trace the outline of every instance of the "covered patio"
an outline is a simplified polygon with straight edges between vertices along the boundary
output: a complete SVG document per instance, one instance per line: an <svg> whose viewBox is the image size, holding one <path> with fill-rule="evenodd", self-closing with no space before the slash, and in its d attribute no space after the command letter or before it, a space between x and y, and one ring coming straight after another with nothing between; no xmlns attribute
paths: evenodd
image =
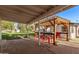
<svg viewBox="0 0 79 59"><path fill-rule="evenodd" d="M61 12L70 8L75 7L71 5L36 5L38 6L30 5L21 5L23 6L19 5L3 5L5 6L0 6L0 20L4 20L16 22L27 24L27 27L29 25L38 23L38 28L40 31L40 27L41 25L47 27L52 25L53 27L54 25L54 36L53 43L55 46L56 42L55 44L56 40L55 42L56 38L56 24L62 24L67 27L69 23L69 20L68 22L60 20L58 23L56 20L55 21L53 20L58 18L56 18L51 15L57 14L55 13ZM5 41L1 40L2 39L1 32L1 25L0 28L0 36L1 44L1 48L0 49L1 53L10 53L8 52L13 53L55 53L49 49L51 48L43 47L39 48L41 47L33 47L32 44L32 40L31 42L30 38L25 39L27 40L22 40L21 38L21 41L17 40L10 41L4 40ZM35 42L40 46L41 45L40 38L40 33L42 32L38 31L38 40ZM49 20L50 24L49 25L48 21L45 19L50 19L51 17L52 21ZM42 23L42 21L43 21L46 20L47 22L48 23ZM10 50L13 49L12 47L14 47L14 49L13 51ZM66 33L68 37L68 32L66 32ZM13 43L13 44L10 43L14 42ZM52 19L53 17L54 19ZM27 45L27 49L26 47ZM22 51L21 49L22 47Z"/></svg>

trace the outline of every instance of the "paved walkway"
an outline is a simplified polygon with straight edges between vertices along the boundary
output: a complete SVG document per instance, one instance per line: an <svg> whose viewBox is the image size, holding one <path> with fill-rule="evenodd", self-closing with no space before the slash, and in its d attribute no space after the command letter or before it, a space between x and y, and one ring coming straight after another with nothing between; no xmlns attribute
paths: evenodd
<svg viewBox="0 0 79 59"><path fill-rule="evenodd" d="M16 54L14 53L19 54L53 54L54 52L49 51L48 47L40 47L42 48L38 47L33 47L32 41L27 39L19 39L15 40L10 40L4 41L6 40L0 41L0 45L3 45L1 46L0 47L0 52L3 53L8 53L11 54L9 53Z"/></svg>
<svg viewBox="0 0 79 59"><path fill-rule="evenodd" d="M50 50L57 54L79 54L79 44L77 44L72 42L62 41L56 46L51 46Z"/></svg>
<svg viewBox="0 0 79 59"><path fill-rule="evenodd" d="M19 39L15 40L9 40L5 41L5 40L0 41L0 53L12 53L16 54L14 53L21 54L56 54L54 53L59 54L77 54L78 53L79 55L79 44L78 43L74 43L73 41L66 42L68 41L59 41L58 45L56 46L55 46L51 44L50 48L46 47L40 47L42 48L38 47L33 47L32 42L31 40L25 39Z"/></svg>

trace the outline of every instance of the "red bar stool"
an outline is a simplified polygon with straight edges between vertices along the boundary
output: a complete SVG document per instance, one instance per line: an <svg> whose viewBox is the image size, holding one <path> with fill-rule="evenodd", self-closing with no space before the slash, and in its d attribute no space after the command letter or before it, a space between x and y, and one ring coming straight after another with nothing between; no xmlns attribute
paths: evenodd
<svg viewBox="0 0 79 59"><path fill-rule="evenodd" d="M60 32L56 32L56 38L61 38L61 36Z"/></svg>
<svg viewBox="0 0 79 59"><path fill-rule="evenodd" d="M44 42L45 37L43 33L40 35L40 37L42 41L43 44Z"/></svg>
<svg viewBox="0 0 79 59"><path fill-rule="evenodd" d="M41 43L42 47L44 44L45 36L42 32L40 36Z"/></svg>
<svg viewBox="0 0 79 59"><path fill-rule="evenodd" d="M49 46L50 44L50 39L51 39L50 35L46 35L48 36L46 37L48 41Z"/></svg>

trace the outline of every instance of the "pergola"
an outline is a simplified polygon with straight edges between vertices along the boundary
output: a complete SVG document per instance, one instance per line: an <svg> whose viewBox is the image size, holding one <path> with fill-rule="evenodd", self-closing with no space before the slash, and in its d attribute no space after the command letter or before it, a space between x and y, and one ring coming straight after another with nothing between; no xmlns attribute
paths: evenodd
<svg viewBox="0 0 79 59"><path fill-rule="evenodd" d="M63 24L65 26L69 26L69 23L70 21L66 19L62 18L58 16L55 16L51 19L46 19L44 22L43 20L39 22L42 22L40 24L44 26L53 26L54 24L54 22L55 20L55 24L59 25Z"/></svg>
<svg viewBox="0 0 79 59"><path fill-rule="evenodd" d="M0 20L5 20L17 22L28 24L31 24L37 21L37 23L38 21L40 25L40 22L39 21L44 19L45 18L46 18L59 12L61 12L70 8L75 7L71 5L0 5ZM40 38L39 36L39 40L40 40ZM40 45L40 43L39 41L39 45ZM39 34L40 35L40 31ZM0 30L0 32L1 32L1 31ZM1 34L0 36L1 37ZM0 39L1 39L2 38L0 38Z"/></svg>
<svg viewBox="0 0 79 59"><path fill-rule="evenodd" d="M56 29L57 25L63 25L66 29L66 31L65 32L61 32L61 34L66 34L67 36L66 40L68 41L69 39L68 35L69 37L69 32L68 34L69 31L70 21L66 19L56 16L54 16L50 19L45 19L40 21L40 26L44 26L46 30L47 27L51 27L55 29L53 30L54 29L50 29L54 31L52 31L54 37L55 37L53 40L54 45L55 44L56 36ZM38 27L38 23L37 24L36 22L35 27ZM35 31L36 31L36 30L35 29Z"/></svg>

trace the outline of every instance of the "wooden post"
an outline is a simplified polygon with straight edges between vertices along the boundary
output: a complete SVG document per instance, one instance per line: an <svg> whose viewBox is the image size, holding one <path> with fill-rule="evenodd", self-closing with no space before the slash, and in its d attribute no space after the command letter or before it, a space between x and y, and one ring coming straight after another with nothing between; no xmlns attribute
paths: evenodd
<svg viewBox="0 0 79 59"><path fill-rule="evenodd" d="M53 43L53 35L51 35L51 43ZM52 33L53 31L53 24L51 27L52 32L51 30Z"/></svg>
<svg viewBox="0 0 79 59"><path fill-rule="evenodd" d="M55 43L56 39L56 24L54 19L54 33L53 44L56 45L56 41Z"/></svg>
<svg viewBox="0 0 79 59"><path fill-rule="evenodd" d="M68 36L68 29L67 31L67 37L66 41L69 41Z"/></svg>
<svg viewBox="0 0 79 59"><path fill-rule="evenodd" d="M69 41L70 37L70 22L69 25L67 28L67 37L66 41Z"/></svg>
<svg viewBox="0 0 79 59"><path fill-rule="evenodd" d="M27 25L26 25L27 37L28 39L28 30Z"/></svg>
<svg viewBox="0 0 79 59"><path fill-rule="evenodd" d="M2 40L2 31L1 33L2 29L1 26L2 28L1 21L0 19L0 40ZM1 53L3 53L3 40L1 43Z"/></svg>
<svg viewBox="0 0 79 59"><path fill-rule="evenodd" d="M39 48L41 44L40 41L40 21L38 21L38 44Z"/></svg>
<svg viewBox="0 0 79 59"><path fill-rule="evenodd" d="M0 21L0 40L2 40L2 34L1 29L2 31L1 24L1 19Z"/></svg>

